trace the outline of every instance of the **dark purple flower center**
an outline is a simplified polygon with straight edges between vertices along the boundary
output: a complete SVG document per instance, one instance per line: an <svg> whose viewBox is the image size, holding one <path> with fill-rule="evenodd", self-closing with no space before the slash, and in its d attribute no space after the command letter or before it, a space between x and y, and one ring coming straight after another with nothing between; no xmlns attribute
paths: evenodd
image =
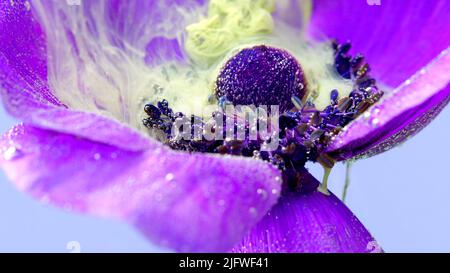
<svg viewBox="0 0 450 273"><path fill-rule="evenodd" d="M206 123L195 123L199 118L195 116L186 117L183 113L174 113L165 99L155 105L147 104L144 109L148 116L142 121L146 127L158 129L166 133L168 139L167 144L174 149L195 152L229 154L255 158L267 161L275 165L282 171L285 189L297 189L308 185L301 185L301 174L307 161L319 162L324 166L330 168L334 163L333 158L323 152L330 141L348 124L381 98L383 92L378 89L374 79L369 76L369 67L360 55L353 57L348 54L350 43L341 44L333 43L335 61L334 66L339 75L353 81L353 90L348 96L339 98L339 90L330 90L330 104L322 110L318 110L311 101L303 103L301 98L305 95L303 74L296 60L284 51L264 46L259 46L243 50L226 63L217 80L216 95L219 99L219 104L223 103L224 98L233 104L280 105L279 128L279 145L277 149L269 152L262 149L268 140L261 137L255 140L249 138L249 124L235 121L234 126L244 128L246 133L244 140L225 139L226 126L223 127L223 140L208 140L204 137L196 138L195 132L201 131ZM173 124L180 121L193 124L189 139L181 139L173 136L171 131ZM226 115L218 110L212 114L222 119L226 125Z"/></svg>
<svg viewBox="0 0 450 273"><path fill-rule="evenodd" d="M303 72L295 58L286 51L262 45L244 49L239 52L226 63L219 74L216 83L216 94L217 98L226 97L226 99L235 105L278 105L281 113L290 109L294 106L290 98L294 96L301 98L305 95L305 85Z"/></svg>

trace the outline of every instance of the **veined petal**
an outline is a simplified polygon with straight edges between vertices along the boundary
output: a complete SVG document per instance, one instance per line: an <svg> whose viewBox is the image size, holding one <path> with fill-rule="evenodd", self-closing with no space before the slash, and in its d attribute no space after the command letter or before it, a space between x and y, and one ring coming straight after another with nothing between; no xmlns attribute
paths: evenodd
<svg viewBox="0 0 450 273"><path fill-rule="evenodd" d="M421 130L433 120L448 103L450 99L450 47L441 53L438 57L401 85L391 93L386 94L384 98L347 126L343 132L337 136L333 142L328 146L327 151L336 158L341 160L359 156L371 156L388 150L401 143Z"/></svg>
<svg viewBox="0 0 450 273"><path fill-rule="evenodd" d="M132 2L115 0L109 1L80 1L80 5L63 1L33 1L17 0L15 1L1 1L0 6L0 88L1 96L9 113L18 118L22 118L23 113L31 114L39 108L47 109L49 105L62 106L68 102L56 90L69 94L80 82L76 80L78 70L84 70L81 57L76 61L67 57L82 54L76 36L83 41L89 40L100 47L100 52L112 61L119 58L114 55L114 46L131 55L135 55L150 65L154 65L169 61L181 61L186 58L182 45L185 26L195 20L206 8L205 1L200 0L186 1L157 1L137 0ZM54 73L76 78L62 90L55 88L49 78L55 77ZM104 71L97 67L101 75L107 79L128 73L130 71L116 71L113 67L108 75L103 75ZM115 95L111 90L89 90L89 92L99 93L99 101L105 93L111 97ZM89 53L83 56L85 62L91 58L99 58L98 54ZM77 18L77 13L83 16L78 23L70 19ZM88 97L94 94L88 93L79 95ZM43 32L46 27L51 30L47 33ZM129 87L131 80L123 84ZM129 59L122 56L124 62ZM39 14L43 15L38 21ZM56 51L55 46L61 49ZM116 104L120 104L119 99Z"/></svg>
<svg viewBox="0 0 450 273"><path fill-rule="evenodd" d="M75 212L87 213L99 216L123 219L133 224L154 242L179 251L223 251L228 249L242 238L249 229L261 219L278 199L281 185L278 170L264 163L248 159L173 152L159 143L152 141L150 151L133 152L69 135L25 125L15 127L0 140L0 165L18 188L30 194L34 197Z"/></svg>
<svg viewBox="0 0 450 273"><path fill-rule="evenodd" d="M428 63L442 51L449 46L450 28L450 21L448 17L448 10L450 10L450 2L445 0L427 1L408 0L404 1L379 1L381 5L368 5L378 1L350 0L315 0L313 4L313 9L309 31L312 37L319 39L335 38L341 41L351 40L354 53L362 53L366 58L372 69L371 75L388 86L396 87Z"/></svg>
<svg viewBox="0 0 450 273"><path fill-rule="evenodd" d="M41 28L31 14L29 3L25 1L2 1L0 4L0 91L6 107L12 114L19 115L29 107L34 108L38 106L44 107L50 105L62 105L49 89L47 82L47 59L45 38Z"/></svg>
<svg viewBox="0 0 450 273"><path fill-rule="evenodd" d="M294 252L309 253L326 252L330 253L351 252L381 252L382 250L367 230L346 206L334 195L327 196L317 191L306 193L293 193L281 197L279 201L269 212L232 251L237 252L256 252L260 253L275 252ZM305 174L305 179L314 179L311 175Z"/></svg>

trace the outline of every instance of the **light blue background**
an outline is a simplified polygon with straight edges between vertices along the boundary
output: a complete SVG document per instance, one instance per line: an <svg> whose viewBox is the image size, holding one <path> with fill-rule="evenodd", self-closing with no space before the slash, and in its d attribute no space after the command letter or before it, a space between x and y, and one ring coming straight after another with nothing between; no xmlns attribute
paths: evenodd
<svg viewBox="0 0 450 273"><path fill-rule="evenodd" d="M440 116L418 135L400 147L381 155L357 162L352 169L351 183L346 203L372 233L382 247L388 252L450 252L450 219L449 215L450 203L450 163L450 107L447 107ZM137 232L127 224L80 215L70 214L58 209L41 204L16 190L0 170L0 252L70 252L66 247L69 241L79 241L82 252L151 252L162 250L148 242ZM341 163L333 171L330 179L331 189L340 196L345 175L345 167ZM4 132L17 122L5 114L4 110L0 108L0 131ZM319 167L310 165L311 170L318 178L323 173Z"/></svg>

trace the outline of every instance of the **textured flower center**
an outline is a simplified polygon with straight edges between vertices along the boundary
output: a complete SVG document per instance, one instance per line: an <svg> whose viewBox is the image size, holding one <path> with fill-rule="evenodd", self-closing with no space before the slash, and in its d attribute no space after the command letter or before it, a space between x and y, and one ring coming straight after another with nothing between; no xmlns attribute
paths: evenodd
<svg viewBox="0 0 450 273"><path fill-rule="evenodd" d="M165 135L169 146L177 150L238 155L268 161L282 170L285 189L298 189L301 185L301 173L307 161L320 162L327 170L333 166L334 160L323 152L330 141L348 124L381 98L383 92L378 89L373 78L369 74L369 67L360 55L353 57L348 54L350 43L341 44L333 43L334 57L334 69L342 78L352 81L353 91L347 96L340 95L340 90L332 89L328 91L329 103L324 109L316 107L311 96L306 101L302 100L308 88L304 82L302 71L294 58L284 51L264 46L257 46L241 51L229 60L219 74L215 91L221 109L224 97L233 104L280 104L280 111L278 131L279 140L276 148L268 151L264 148L270 140L258 134L256 138L250 138L251 124L247 121L233 118L232 135L226 134L230 129L230 124L226 122L228 113L219 110L212 113L214 120L198 121L203 119L193 115L187 116L182 113L173 111L166 100L155 105L147 104L144 109L148 116L143 122L146 127L162 131ZM205 127L213 130L219 138L212 139L195 133L204 131ZM177 123L192 126L180 137L181 132L174 132ZM237 137L239 127L246 133L242 140ZM218 120L226 126L219 126Z"/></svg>
<svg viewBox="0 0 450 273"><path fill-rule="evenodd" d="M305 85L303 72L295 58L285 51L267 46L261 45L250 48L241 50L225 64L217 79L215 93L218 98L224 97L235 105L278 105L281 112L291 109L294 105L290 99L294 96L301 98L305 95Z"/></svg>

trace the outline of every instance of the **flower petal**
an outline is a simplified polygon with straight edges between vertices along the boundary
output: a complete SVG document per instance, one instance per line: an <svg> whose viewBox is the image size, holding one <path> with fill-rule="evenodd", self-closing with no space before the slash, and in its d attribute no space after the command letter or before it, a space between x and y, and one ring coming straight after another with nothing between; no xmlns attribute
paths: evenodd
<svg viewBox="0 0 450 273"><path fill-rule="evenodd" d="M312 37L317 39L330 38L335 38L342 42L348 40L352 42L353 52L363 54L366 58L372 69L371 75L385 84L392 87L396 87L429 62L449 45L450 29L450 21L447 16L450 9L450 2L445 0L427 1L408 0L404 1L380 1L380 5L368 5L375 1L353 0L318 0L313 2L313 10L311 23L309 31Z"/></svg>
<svg viewBox="0 0 450 273"><path fill-rule="evenodd" d="M345 205L334 195L327 196L317 191L306 193L298 192L282 196L277 204L270 211L232 251L237 252L305 252L309 253L326 252L378 252L382 251L374 239L361 223ZM308 174L310 180L314 178Z"/></svg>
<svg viewBox="0 0 450 273"><path fill-rule="evenodd" d="M135 45L143 41L143 45L149 42L148 37L157 37L161 36L170 37L180 37L186 25L194 22L199 17L191 15L194 13L200 14L206 12L207 4L208 1L202 0L170 0L162 1L140 0L131 1L115 0L108 1L107 3L92 3L93 1L84 1L85 10L95 11L99 6L104 5L106 9L105 18L107 24L114 32L122 37L128 42ZM96 16L95 13L90 16Z"/></svg>
<svg viewBox="0 0 450 273"><path fill-rule="evenodd" d="M56 130L112 145L129 150L148 149L148 137L143 136L138 132L109 118L67 109L62 104L51 92L47 83L47 58L45 37L39 25L36 21L31 11L32 6L26 1L1 1L0 6L0 95L8 112L15 117L39 127Z"/></svg>
<svg viewBox="0 0 450 273"><path fill-rule="evenodd" d="M337 159L346 159L358 156L371 156L390 149L417 133L433 120L448 103L450 99L450 57L450 47L444 51L432 62L392 92L388 94L364 114L353 121L335 139L326 150Z"/></svg>
<svg viewBox="0 0 450 273"><path fill-rule="evenodd" d="M179 251L223 251L228 249L242 238L266 213L279 197L280 185L279 171L265 163L249 159L173 152L156 141L151 142L151 150L138 152L125 150L69 135L24 125L16 127L0 140L0 165L17 187L35 197L72 211L108 217L123 219L133 224L153 241Z"/></svg>
<svg viewBox="0 0 450 273"><path fill-rule="evenodd" d="M277 0L275 10L273 14L275 21L280 20L290 25L299 29L303 28L308 25L311 13L311 1L309 0L302 1L296 0Z"/></svg>
<svg viewBox="0 0 450 273"><path fill-rule="evenodd" d="M138 0L132 1L115 0L107 1L81 1L79 6L69 6L62 1L36 1L31 4L40 16L42 21L51 27L55 23L64 23L66 31L69 35L83 35L87 38L109 46L119 48L130 54L142 51L146 52L145 60L151 65L159 64L165 61L177 60L186 58L182 45L186 26L196 20L200 14L206 12L206 1L200 0L193 0L179 1L175 0L163 1ZM58 34L53 37L49 37L53 42L58 38ZM73 46L77 48L77 41L73 40ZM73 15L79 13L83 20ZM74 19L78 21L70 21Z"/></svg>
<svg viewBox="0 0 450 273"><path fill-rule="evenodd" d="M151 41L147 44L146 49L146 53L145 60L148 65L153 66L169 61L173 61L182 62L185 60L186 56L183 48L179 41L175 38L168 38L163 36L159 36L151 39Z"/></svg>
<svg viewBox="0 0 450 273"><path fill-rule="evenodd" d="M82 1L80 6L70 5L64 1L34 1L17 0L13 1L1 1L0 6L0 84L1 96L9 113L19 118L25 112L33 113L37 109L42 108L46 109L48 105L64 106L50 89L47 81L48 65L47 44L45 35L42 27L36 19L38 13L43 12L46 16L44 22L48 24L57 23L52 21L60 9L67 9L72 12L81 11L84 16L85 27L92 38L108 39L110 44L118 47L133 46L146 52L146 56L141 56L151 65L157 64L163 61L182 60L185 56L181 44L184 33L184 26L192 21L206 8L205 1L200 0L186 1L157 1L137 0L132 2L115 0L109 1ZM72 46L76 52L75 40L69 38L75 34L67 29L66 36L60 33L53 42L72 40L72 45L65 45L69 48ZM98 14L102 12L104 16L99 19Z"/></svg>
<svg viewBox="0 0 450 273"><path fill-rule="evenodd" d="M47 84L47 68L46 64L47 60L45 38L43 33L39 25L32 16L29 5L24 1L2 1L0 4L0 87L2 97L8 110L17 114L23 111L28 107L33 108L38 105L44 107L44 105L62 105L51 93Z"/></svg>

